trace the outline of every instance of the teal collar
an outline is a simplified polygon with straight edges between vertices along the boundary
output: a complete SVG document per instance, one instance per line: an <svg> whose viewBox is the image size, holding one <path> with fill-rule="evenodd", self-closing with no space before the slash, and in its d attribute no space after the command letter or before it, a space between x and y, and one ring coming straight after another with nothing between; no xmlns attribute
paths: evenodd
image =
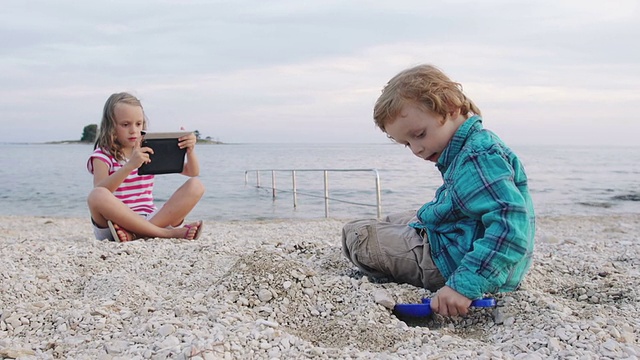
<svg viewBox="0 0 640 360"><path fill-rule="evenodd" d="M483 129L482 124L482 118L478 115L474 115L465 121L458 129L443 152L438 159L436 165L443 174L462 149L467 139L473 134Z"/></svg>

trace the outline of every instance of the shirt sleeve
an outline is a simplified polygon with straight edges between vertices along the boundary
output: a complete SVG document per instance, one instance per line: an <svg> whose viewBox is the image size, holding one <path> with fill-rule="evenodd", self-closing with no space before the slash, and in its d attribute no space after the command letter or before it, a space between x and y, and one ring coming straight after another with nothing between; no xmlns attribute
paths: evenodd
<svg viewBox="0 0 640 360"><path fill-rule="evenodd" d="M95 152L91 154L87 162L87 170L92 174L94 173L93 160L95 158L100 160L104 162L108 167L110 169L112 168L112 164L111 160L107 155L100 151L95 151Z"/></svg>
<svg viewBox="0 0 640 360"><path fill-rule="evenodd" d="M527 250L529 221L525 200L514 180L514 168L502 151L494 150L478 153L472 153L463 160L456 172L460 175L451 185L453 200L463 214L481 223L485 231L473 243L471 249L463 258L460 264L447 281L447 285L470 299L480 298L484 293L495 291L506 282L511 271L526 255Z"/></svg>

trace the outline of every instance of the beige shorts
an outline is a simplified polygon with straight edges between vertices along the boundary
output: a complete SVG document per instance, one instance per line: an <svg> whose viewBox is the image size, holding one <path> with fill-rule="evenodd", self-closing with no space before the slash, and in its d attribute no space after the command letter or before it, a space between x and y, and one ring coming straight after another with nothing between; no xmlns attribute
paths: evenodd
<svg viewBox="0 0 640 360"><path fill-rule="evenodd" d="M390 215L381 221L374 219L355 220L344 225L342 235L342 246L344 255L363 272L375 278L389 278L398 283L407 283L434 291L444 286L445 280L431 258L429 244L425 233L422 237L415 228L407 225L417 221L415 210L403 213Z"/></svg>

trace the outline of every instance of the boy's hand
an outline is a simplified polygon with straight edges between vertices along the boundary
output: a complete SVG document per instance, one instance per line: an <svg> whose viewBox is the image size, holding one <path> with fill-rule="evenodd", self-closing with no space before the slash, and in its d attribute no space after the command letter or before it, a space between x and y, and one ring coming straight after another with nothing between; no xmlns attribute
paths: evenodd
<svg viewBox="0 0 640 360"><path fill-rule="evenodd" d="M444 316L449 316L466 315L471 304L472 300L471 300L447 286L445 286L437 291L435 295L431 300L431 307L434 312Z"/></svg>

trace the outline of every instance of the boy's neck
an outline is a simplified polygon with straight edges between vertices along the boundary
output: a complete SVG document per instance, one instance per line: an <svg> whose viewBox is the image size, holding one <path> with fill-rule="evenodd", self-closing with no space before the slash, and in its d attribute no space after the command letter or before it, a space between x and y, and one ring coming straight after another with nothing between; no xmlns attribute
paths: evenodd
<svg viewBox="0 0 640 360"><path fill-rule="evenodd" d="M456 129L460 127L465 122L470 118L470 115L464 115L460 114L457 118L448 120L454 122Z"/></svg>

